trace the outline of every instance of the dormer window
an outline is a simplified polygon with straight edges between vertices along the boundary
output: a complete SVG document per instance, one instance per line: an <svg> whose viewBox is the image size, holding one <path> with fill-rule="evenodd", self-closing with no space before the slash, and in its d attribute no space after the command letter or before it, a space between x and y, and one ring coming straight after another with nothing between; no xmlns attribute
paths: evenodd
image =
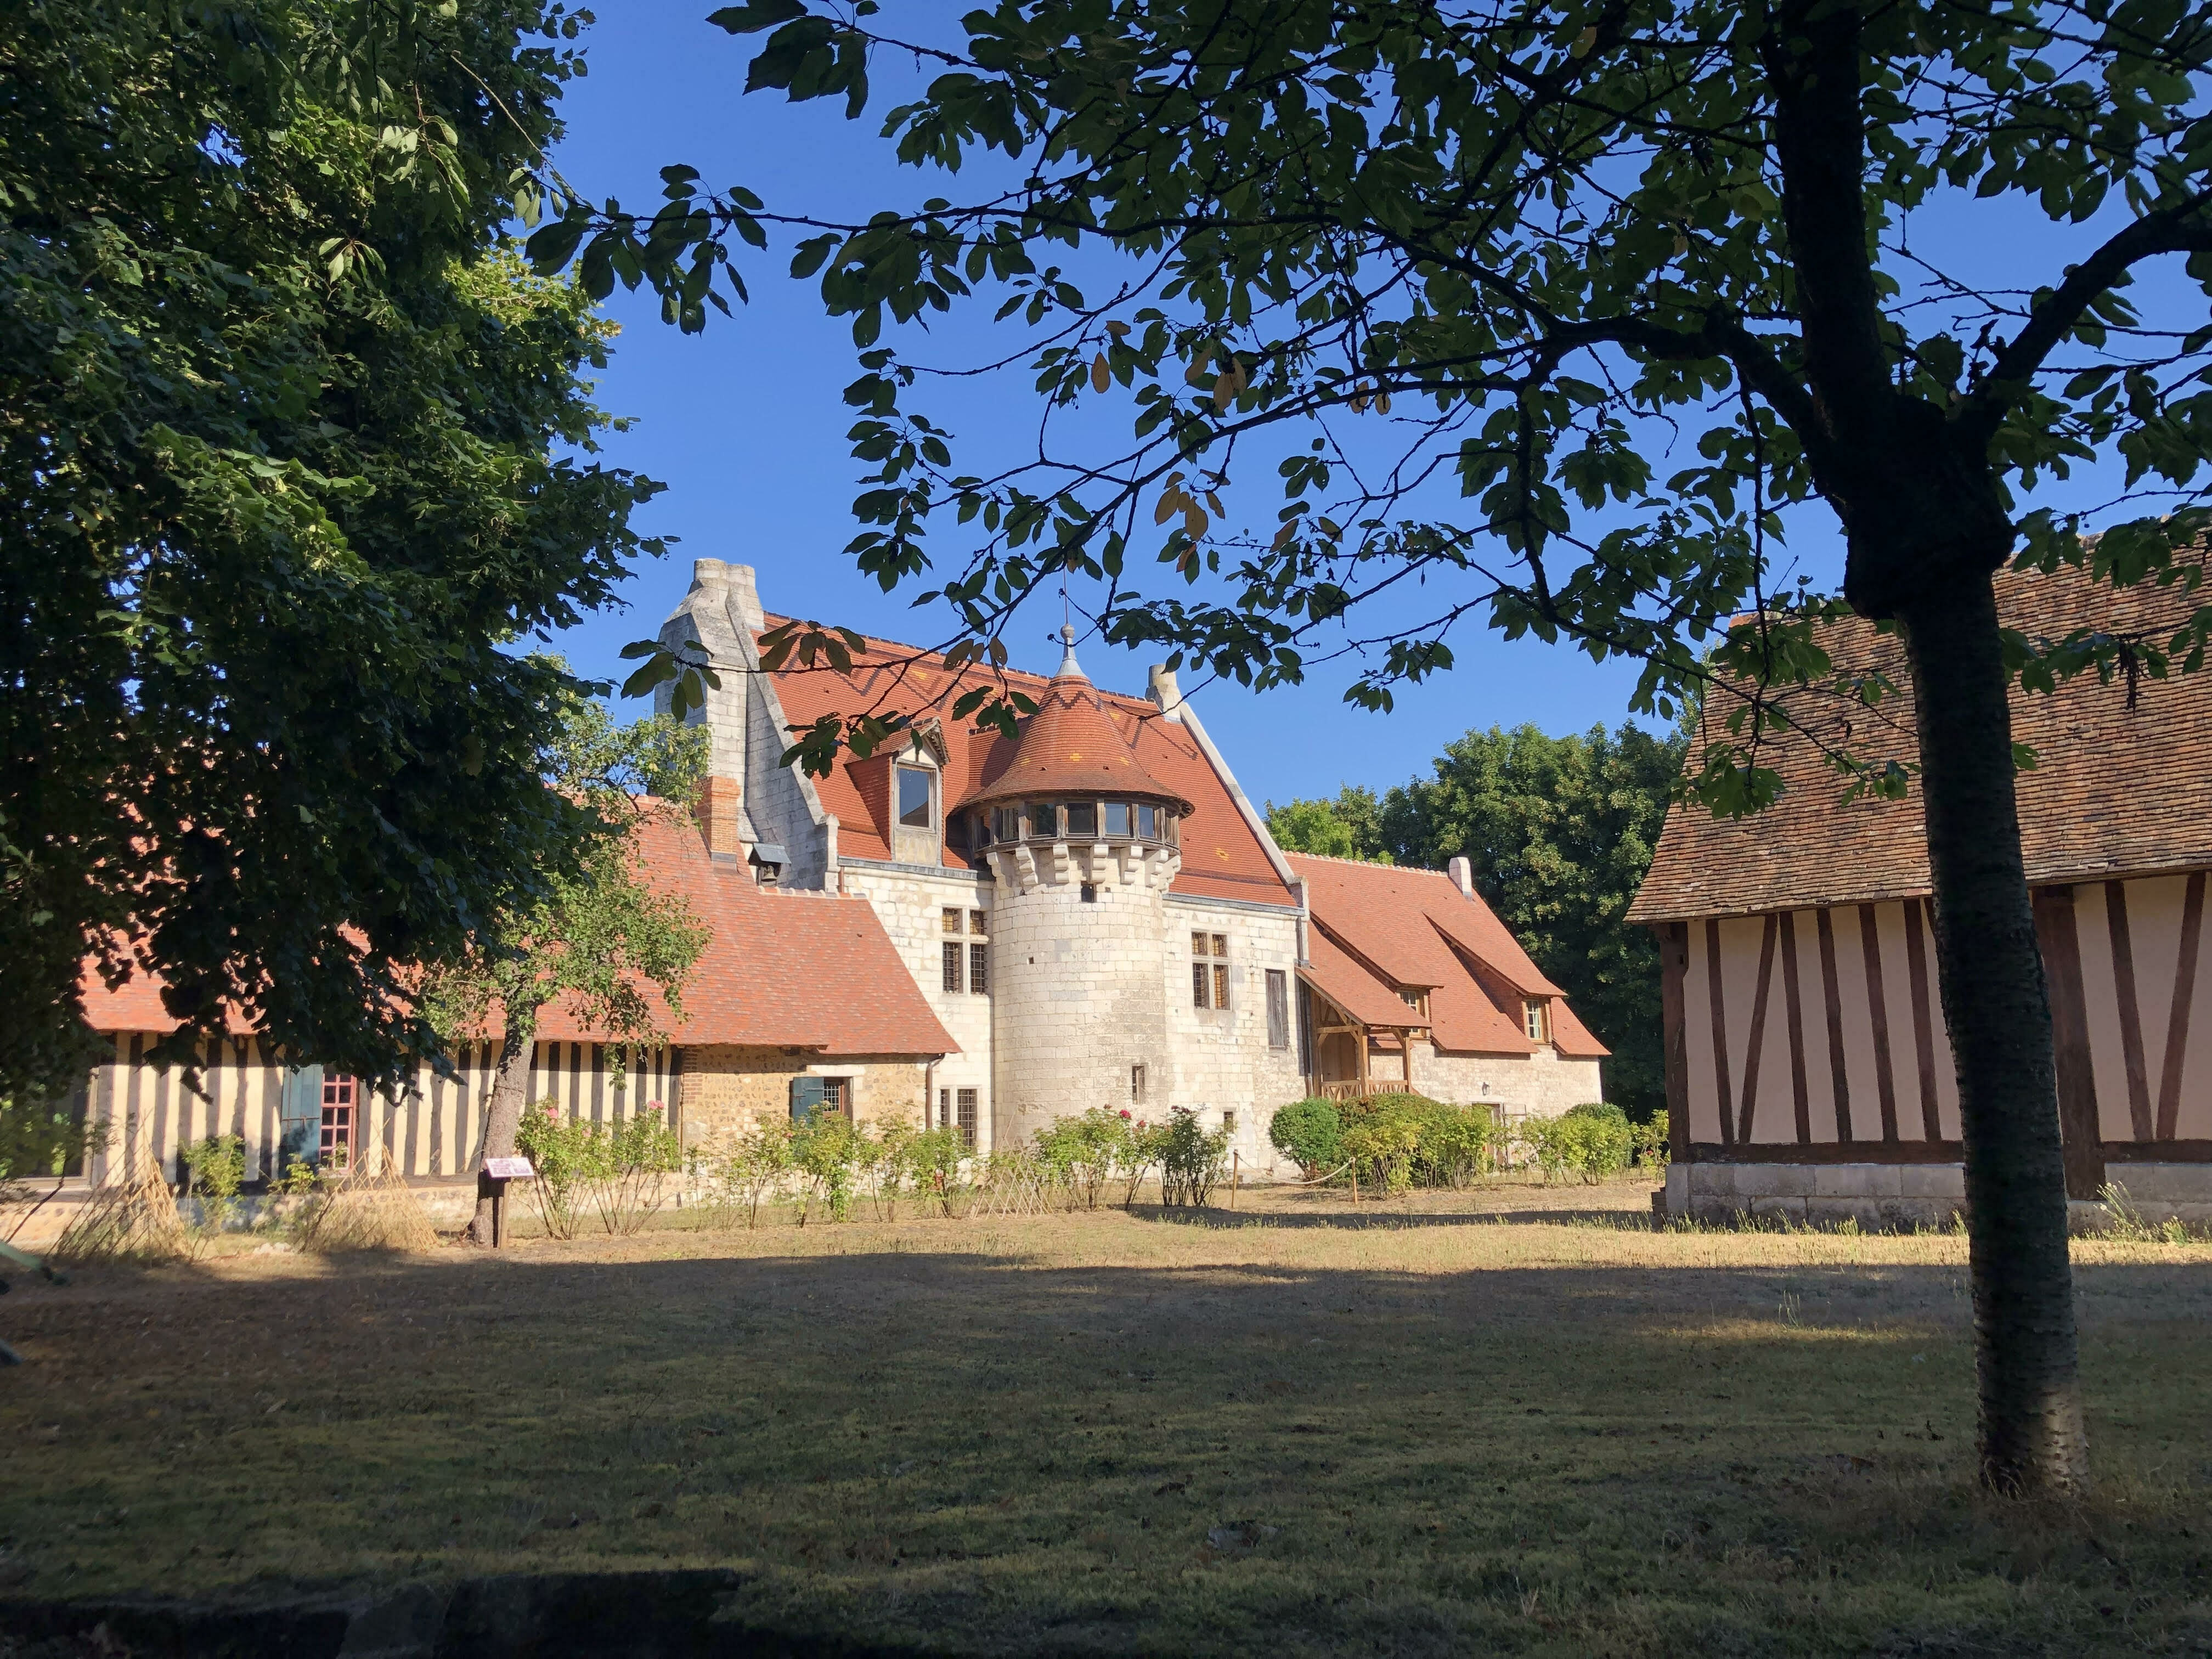
<svg viewBox="0 0 2212 1659"><path fill-rule="evenodd" d="M1400 998L1415 1013L1425 1021L1429 1016L1429 994L1425 988L1401 988L1399 992Z"/></svg>
<svg viewBox="0 0 2212 1659"><path fill-rule="evenodd" d="M1524 1028L1528 1037L1532 1042L1547 1043L1552 1042L1552 1024L1548 999L1528 999L1524 1000Z"/></svg>
<svg viewBox="0 0 2212 1659"><path fill-rule="evenodd" d="M749 859L757 884L762 888L773 889L780 885L781 871L787 859L786 850L781 845L762 843L753 847Z"/></svg>
<svg viewBox="0 0 2212 1659"><path fill-rule="evenodd" d="M932 796L932 774L924 768L902 766L896 769L897 802L897 823L902 828L929 830L934 827Z"/></svg>

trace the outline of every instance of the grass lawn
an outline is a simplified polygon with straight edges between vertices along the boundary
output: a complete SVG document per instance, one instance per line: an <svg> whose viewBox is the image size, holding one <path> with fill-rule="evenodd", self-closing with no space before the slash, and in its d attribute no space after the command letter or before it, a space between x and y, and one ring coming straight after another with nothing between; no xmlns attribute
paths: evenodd
<svg viewBox="0 0 2212 1659"><path fill-rule="evenodd" d="M64 1289L22 1282L0 1305L0 1328L29 1362L0 1378L0 1583L39 1596L225 1594L544 1568L736 1565L757 1618L965 1651L1188 1653L2205 1653L2212 1638L2212 1245L2075 1244L2098 1497L2080 1511L1993 1504L1972 1486L1972 1391L1961 1239L1649 1231L1644 1186L1600 1188L1494 1188L1349 1209L1340 1196L1245 1192L1237 1214L1099 1213L647 1234L386 1259L234 1255L190 1267L84 1270Z"/></svg>

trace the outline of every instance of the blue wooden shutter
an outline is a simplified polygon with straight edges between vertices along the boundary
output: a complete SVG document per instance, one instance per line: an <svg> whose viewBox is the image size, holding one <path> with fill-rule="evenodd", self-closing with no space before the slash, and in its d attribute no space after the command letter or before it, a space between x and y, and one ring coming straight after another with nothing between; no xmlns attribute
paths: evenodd
<svg viewBox="0 0 2212 1659"><path fill-rule="evenodd" d="M828 1093L825 1079L813 1077L799 1077L793 1079L790 1087L790 1115L793 1119L804 1122L823 1106Z"/></svg>
<svg viewBox="0 0 2212 1659"><path fill-rule="evenodd" d="M285 1078L281 1093L278 1159L276 1172L279 1176L295 1161L313 1164L319 1161L324 1074L319 1066L293 1069Z"/></svg>

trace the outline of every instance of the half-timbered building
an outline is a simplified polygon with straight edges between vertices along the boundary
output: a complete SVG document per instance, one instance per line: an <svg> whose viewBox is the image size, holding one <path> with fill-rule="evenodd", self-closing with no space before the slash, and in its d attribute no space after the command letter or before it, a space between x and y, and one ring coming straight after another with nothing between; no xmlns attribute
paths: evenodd
<svg viewBox="0 0 2212 1659"><path fill-rule="evenodd" d="M1944 1220L1964 1199L1957 1085L1936 981L1924 826L1919 797L1838 804L1844 783L1820 753L1830 739L1910 764L1917 758L1909 678L1898 638L1854 619L1830 625L1824 642L1840 672L1875 671L1904 689L1871 709L1802 695L1786 703L1799 728L1764 740L1787 793L1766 812L1730 822L1686 805L1672 811L1629 919L1656 928L1663 951L1668 1092L1676 1146L1666 1201L1670 1212L1715 1216L1740 1212L1897 1224ZM2069 1196L2087 1202L2111 1181L2151 1212L2212 1218L2212 964L2204 964L2207 873L2212 870L2212 675L2087 675L2046 694L2013 693L2013 736L2035 754L2016 781L2024 853L2051 1006ZM2134 639L2170 637L2195 604L2178 588L2112 589L2083 576L2006 573L1996 580L2002 622L2031 639L2057 641L2085 629Z"/></svg>

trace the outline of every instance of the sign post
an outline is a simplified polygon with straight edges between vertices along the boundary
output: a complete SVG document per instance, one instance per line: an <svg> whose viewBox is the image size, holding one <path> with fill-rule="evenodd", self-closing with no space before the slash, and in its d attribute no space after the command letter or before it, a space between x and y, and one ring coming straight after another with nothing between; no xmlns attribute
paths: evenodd
<svg viewBox="0 0 2212 1659"><path fill-rule="evenodd" d="M506 1190L509 1180L533 1178L534 1170L527 1159L520 1157L486 1158L479 1174L478 1195L492 1200L492 1248L501 1248L504 1241L503 1210Z"/></svg>

